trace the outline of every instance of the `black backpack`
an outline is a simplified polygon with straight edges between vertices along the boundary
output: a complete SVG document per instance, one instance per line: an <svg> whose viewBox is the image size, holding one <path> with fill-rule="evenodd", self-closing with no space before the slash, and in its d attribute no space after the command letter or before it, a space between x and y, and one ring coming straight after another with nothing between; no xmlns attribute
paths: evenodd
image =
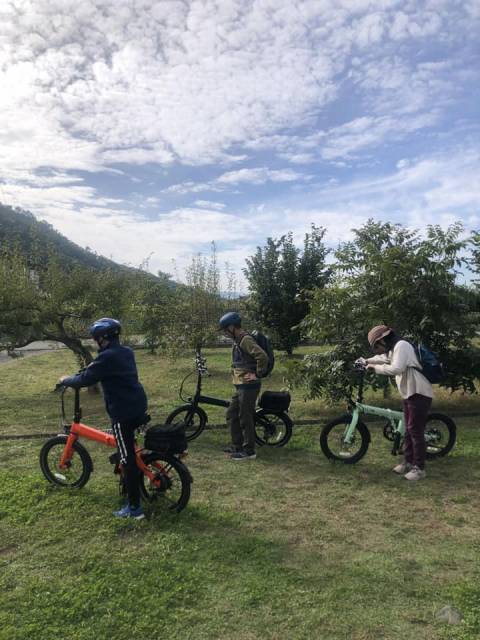
<svg viewBox="0 0 480 640"><path fill-rule="evenodd" d="M270 339L258 330L254 330L250 334L263 351L267 354L268 358L268 363L266 371L261 377L265 377L269 375L272 371L274 367L275 362L275 358L273 348Z"/></svg>
<svg viewBox="0 0 480 640"><path fill-rule="evenodd" d="M413 347L417 358L422 368L420 369L413 367L428 379L429 383L436 384L441 383L445 378L445 372L442 364L435 353L430 350L427 346L421 343L417 344L410 343Z"/></svg>

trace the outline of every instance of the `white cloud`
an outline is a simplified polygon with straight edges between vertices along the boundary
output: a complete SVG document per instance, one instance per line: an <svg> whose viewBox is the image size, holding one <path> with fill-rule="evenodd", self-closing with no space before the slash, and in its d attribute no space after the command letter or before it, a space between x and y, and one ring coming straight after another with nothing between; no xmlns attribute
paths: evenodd
<svg viewBox="0 0 480 640"><path fill-rule="evenodd" d="M334 79L347 68L349 54L369 55L391 39L422 39L448 36L448 24L467 15L460 2L438 3L432 9L421 3L413 9L398 2L349 2L338 4L310 0L299 3L228 0L224 2L138 2L134 5L123 3L63 0L25 0L19 10L14 0L3 0L2 36L5 44L1 60L0 130L10 132L2 145L1 166L33 170L40 166L92 170L115 162L171 164L174 160L195 164L229 160L229 147L274 134L279 130L312 122L312 118L339 94ZM231 155L233 161L243 157L239 153ZM472 2L466 7L472 16Z"/></svg>
<svg viewBox="0 0 480 640"><path fill-rule="evenodd" d="M267 182L290 182L298 180L305 179L303 175L290 169L276 170L271 170L265 167L259 167L261 168L243 169L226 173L220 176L215 182L221 184L230 184L249 183L257 185L264 184Z"/></svg>
<svg viewBox="0 0 480 640"><path fill-rule="evenodd" d="M220 210L220 211L225 209L226 205L224 203L216 202L205 200L196 200L194 203L195 206L208 209Z"/></svg>
<svg viewBox="0 0 480 640"><path fill-rule="evenodd" d="M163 193L170 193L174 194L183 195L189 193L199 193L205 191L213 191L219 192L223 190L223 187L215 186L214 183L206 183L190 181L188 181L181 183L172 185L162 190Z"/></svg>
<svg viewBox="0 0 480 640"><path fill-rule="evenodd" d="M404 159L398 164L397 170L384 176L354 181L347 184L322 187L312 197L325 208L333 207L337 210L363 211L367 217L395 218L398 222L404 222L420 228L433 221L461 219L467 220L480 210L480 184L477 177L480 163L480 153L475 149L458 147L441 154L418 158Z"/></svg>
<svg viewBox="0 0 480 640"><path fill-rule="evenodd" d="M414 116L399 118L389 116L375 117L364 117L356 119L329 131L324 144L321 149L321 154L324 159L328 160L340 158L350 158L367 149L373 150L387 140L393 141L400 140L407 135L434 125L439 120L439 114L434 108L431 112Z"/></svg>
<svg viewBox="0 0 480 640"><path fill-rule="evenodd" d="M279 157L286 160L293 164L309 164L315 161L315 155L312 153L278 153Z"/></svg>
<svg viewBox="0 0 480 640"><path fill-rule="evenodd" d="M216 178L206 183L189 181L173 185L163 190L164 193L170 193L182 195L188 193L194 193L206 191L220 192L228 190L233 186L242 184L249 185L263 185L267 183L284 183L310 180L311 176L300 173L291 169L269 169L266 167L257 167L255 168L246 168L228 172L222 174Z"/></svg>

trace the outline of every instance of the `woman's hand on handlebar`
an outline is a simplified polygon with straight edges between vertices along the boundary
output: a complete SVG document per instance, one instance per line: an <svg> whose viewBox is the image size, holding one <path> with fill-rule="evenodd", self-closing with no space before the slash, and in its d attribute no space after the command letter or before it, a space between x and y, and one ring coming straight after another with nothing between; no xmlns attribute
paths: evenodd
<svg viewBox="0 0 480 640"><path fill-rule="evenodd" d="M366 359L362 357L359 357L354 363L354 367L357 369L366 369L368 365Z"/></svg>

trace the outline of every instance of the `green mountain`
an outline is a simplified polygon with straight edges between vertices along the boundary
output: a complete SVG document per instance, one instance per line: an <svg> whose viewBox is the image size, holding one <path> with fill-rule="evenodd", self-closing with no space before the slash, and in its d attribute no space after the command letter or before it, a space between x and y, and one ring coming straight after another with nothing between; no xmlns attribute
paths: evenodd
<svg viewBox="0 0 480 640"><path fill-rule="evenodd" d="M134 272L138 272L139 270L117 263L80 246L71 241L53 228L50 224L37 220L32 213L21 209L0 204L0 249L18 250L27 257L33 269L46 264L49 253L54 253L62 262L67 267L79 266L102 270L110 269ZM143 272L148 278L157 279L155 275Z"/></svg>

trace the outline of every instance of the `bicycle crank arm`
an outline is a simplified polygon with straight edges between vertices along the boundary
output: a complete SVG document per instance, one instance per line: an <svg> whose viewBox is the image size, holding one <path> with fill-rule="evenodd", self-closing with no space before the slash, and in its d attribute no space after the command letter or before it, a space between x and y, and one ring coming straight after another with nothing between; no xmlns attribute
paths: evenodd
<svg viewBox="0 0 480 640"><path fill-rule="evenodd" d="M391 452L392 456L397 456L401 446L401 434L399 433L395 433L394 436L393 442L393 446Z"/></svg>

